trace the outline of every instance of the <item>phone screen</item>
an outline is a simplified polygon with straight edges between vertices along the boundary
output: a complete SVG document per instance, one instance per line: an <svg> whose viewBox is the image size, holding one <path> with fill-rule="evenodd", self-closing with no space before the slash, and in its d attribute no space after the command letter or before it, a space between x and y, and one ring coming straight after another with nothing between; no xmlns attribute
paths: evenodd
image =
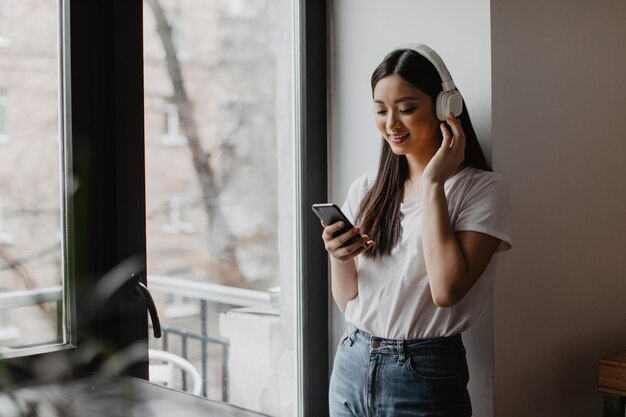
<svg viewBox="0 0 626 417"><path fill-rule="evenodd" d="M317 216L328 226L340 221L344 222L344 227L343 227L332 235L336 237L343 234L355 227L352 224L338 206L332 203L321 203L317 204L313 204L312 209ZM341 246L347 246L357 241L361 238L361 234L353 236Z"/></svg>

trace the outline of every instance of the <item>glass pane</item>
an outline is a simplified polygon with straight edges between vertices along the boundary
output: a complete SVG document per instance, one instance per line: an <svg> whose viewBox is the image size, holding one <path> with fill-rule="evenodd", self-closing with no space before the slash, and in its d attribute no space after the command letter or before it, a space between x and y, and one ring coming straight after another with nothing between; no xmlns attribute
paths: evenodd
<svg viewBox="0 0 626 417"><path fill-rule="evenodd" d="M147 205L148 284L157 299L164 330L164 338L151 340L150 381L274 416L296 416L296 326L294 205L294 143L292 131L293 90L292 63L293 2L286 0L144 0L145 109Z"/></svg>
<svg viewBox="0 0 626 417"><path fill-rule="evenodd" d="M63 303L63 281L61 162L59 99L58 14L58 0L0 0L0 351L3 356L19 355L66 342Z"/></svg>

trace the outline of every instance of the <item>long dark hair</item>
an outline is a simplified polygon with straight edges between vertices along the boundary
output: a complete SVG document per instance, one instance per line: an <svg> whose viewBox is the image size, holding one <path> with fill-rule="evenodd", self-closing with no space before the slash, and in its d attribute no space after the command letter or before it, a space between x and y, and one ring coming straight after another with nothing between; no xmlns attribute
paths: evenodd
<svg viewBox="0 0 626 417"><path fill-rule="evenodd" d="M361 227L376 244L373 249L365 252L364 257L373 258L388 256L400 240L402 232L401 223L402 217L400 206L403 196L405 182L409 174L408 162L405 156L394 154L386 141L382 138L378 172L374 183L363 199L356 217ZM412 49L398 49L389 53L374 71L371 80L372 94L377 83L386 76L397 74L421 91L431 97L434 113L436 97L442 90L442 80L437 70L429 60ZM458 118L461 122L466 138L464 165L470 166L491 172L478 141L464 102L464 108ZM442 141L441 132L438 131L439 139Z"/></svg>

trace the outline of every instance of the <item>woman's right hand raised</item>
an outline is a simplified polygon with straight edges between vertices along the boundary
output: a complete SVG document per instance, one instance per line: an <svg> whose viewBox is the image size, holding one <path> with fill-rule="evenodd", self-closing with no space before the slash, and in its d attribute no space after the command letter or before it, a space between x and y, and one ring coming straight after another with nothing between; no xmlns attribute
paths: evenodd
<svg viewBox="0 0 626 417"><path fill-rule="evenodd" d="M374 241L370 240L368 236L364 235L354 242L348 245L342 246L350 239L360 234L360 227L355 227L340 235L332 236L344 227L344 223L342 221L326 226L322 220L321 224L324 229L322 235L326 250L331 257L342 263L348 262L366 250L370 249L374 245Z"/></svg>

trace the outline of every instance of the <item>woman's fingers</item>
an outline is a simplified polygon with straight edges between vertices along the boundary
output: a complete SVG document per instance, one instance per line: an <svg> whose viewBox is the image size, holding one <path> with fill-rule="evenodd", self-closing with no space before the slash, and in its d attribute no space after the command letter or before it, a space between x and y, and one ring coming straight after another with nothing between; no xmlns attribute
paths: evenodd
<svg viewBox="0 0 626 417"><path fill-rule="evenodd" d="M333 257L342 262L347 261L357 256L366 250L370 249L374 245L374 241L370 240L367 235L360 236L360 227L355 227L335 237L334 234L341 230L346 225L340 221L327 226L322 220L320 222L323 228L322 237L324 241L326 251ZM356 236L359 238L356 241L348 245L343 245L349 240Z"/></svg>
<svg viewBox="0 0 626 417"><path fill-rule="evenodd" d="M442 135L442 144L428 164L424 172L423 177L426 181L432 182L443 183L446 179L450 177L463 161L465 152L465 137L460 120L456 119L451 112L446 118L446 122L440 123L440 128Z"/></svg>
<svg viewBox="0 0 626 417"><path fill-rule="evenodd" d="M361 231L359 227L353 227L352 229L336 237L336 248L340 248L344 246L345 243L356 236L360 236ZM349 244L346 248L350 246Z"/></svg>
<svg viewBox="0 0 626 417"><path fill-rule="evenodd" d="M443 139L442 141L441 148L446 149L450 148L452 143L452 137L445 123L440 123L440 128L442 132Z"/></svg>
<svg viewBox="0 0 626 417"><path fill-rule="evenodd" d="M338 236L333 235L344 226L342 222L338 222L325 227L322 236L325 243L325 249L333 257L343 262L348 260L358 255L373 246L374 242L370 240L367 235L360 236L360 227L354 227L346 232ZM355 237L358 236L358 240L348 245L343 246L346 242Z"/></svg>
<svg viewBox="0 0 626 417"><path fill-rule="evenodd" d="M337 222L325 228L322 234L322 237L326 244L326 250L332 250L341 247L344 243L356 235L360 234L360 230L357 226L337 236L334 235L344 227L344 222Z"/></svg>
<svg viewBox="0 0 626 417"><path fill-rule="evenodd" d="M465 136L463 131L461 122L459 119L455 118L453 114L449 113L446 119L447 122L450 127L452 134L452 142L451 147L457 145L464 146L465 142Z"/></svg>
<svg viewBox="0 0 626 417"><path fill-rule="evenodd" d="M450 127L453 136L455 137L459 137L462 133L462 129L460 125L460 120L456 119L453 114L454 113L449 113L446 118L446 121Z"/></svg>
<svg viewBox="0 0 626 417"><path fill-rule="evenodd" d="M342 248L340 248L336 256L335 256L338 260L343 262L351 259L359 255L374 246L374 241L370 240L367 235L363 235L358 241L352 244Z"/></svg>
<svg viewBox="0 0 626 417"><path fill-rule="evenodd" d="M340 221L332 224L328 226L325 226L322 234L322 238L326 241L331 240L335 237L333 235L344 227L344 223Z"/></svg>

